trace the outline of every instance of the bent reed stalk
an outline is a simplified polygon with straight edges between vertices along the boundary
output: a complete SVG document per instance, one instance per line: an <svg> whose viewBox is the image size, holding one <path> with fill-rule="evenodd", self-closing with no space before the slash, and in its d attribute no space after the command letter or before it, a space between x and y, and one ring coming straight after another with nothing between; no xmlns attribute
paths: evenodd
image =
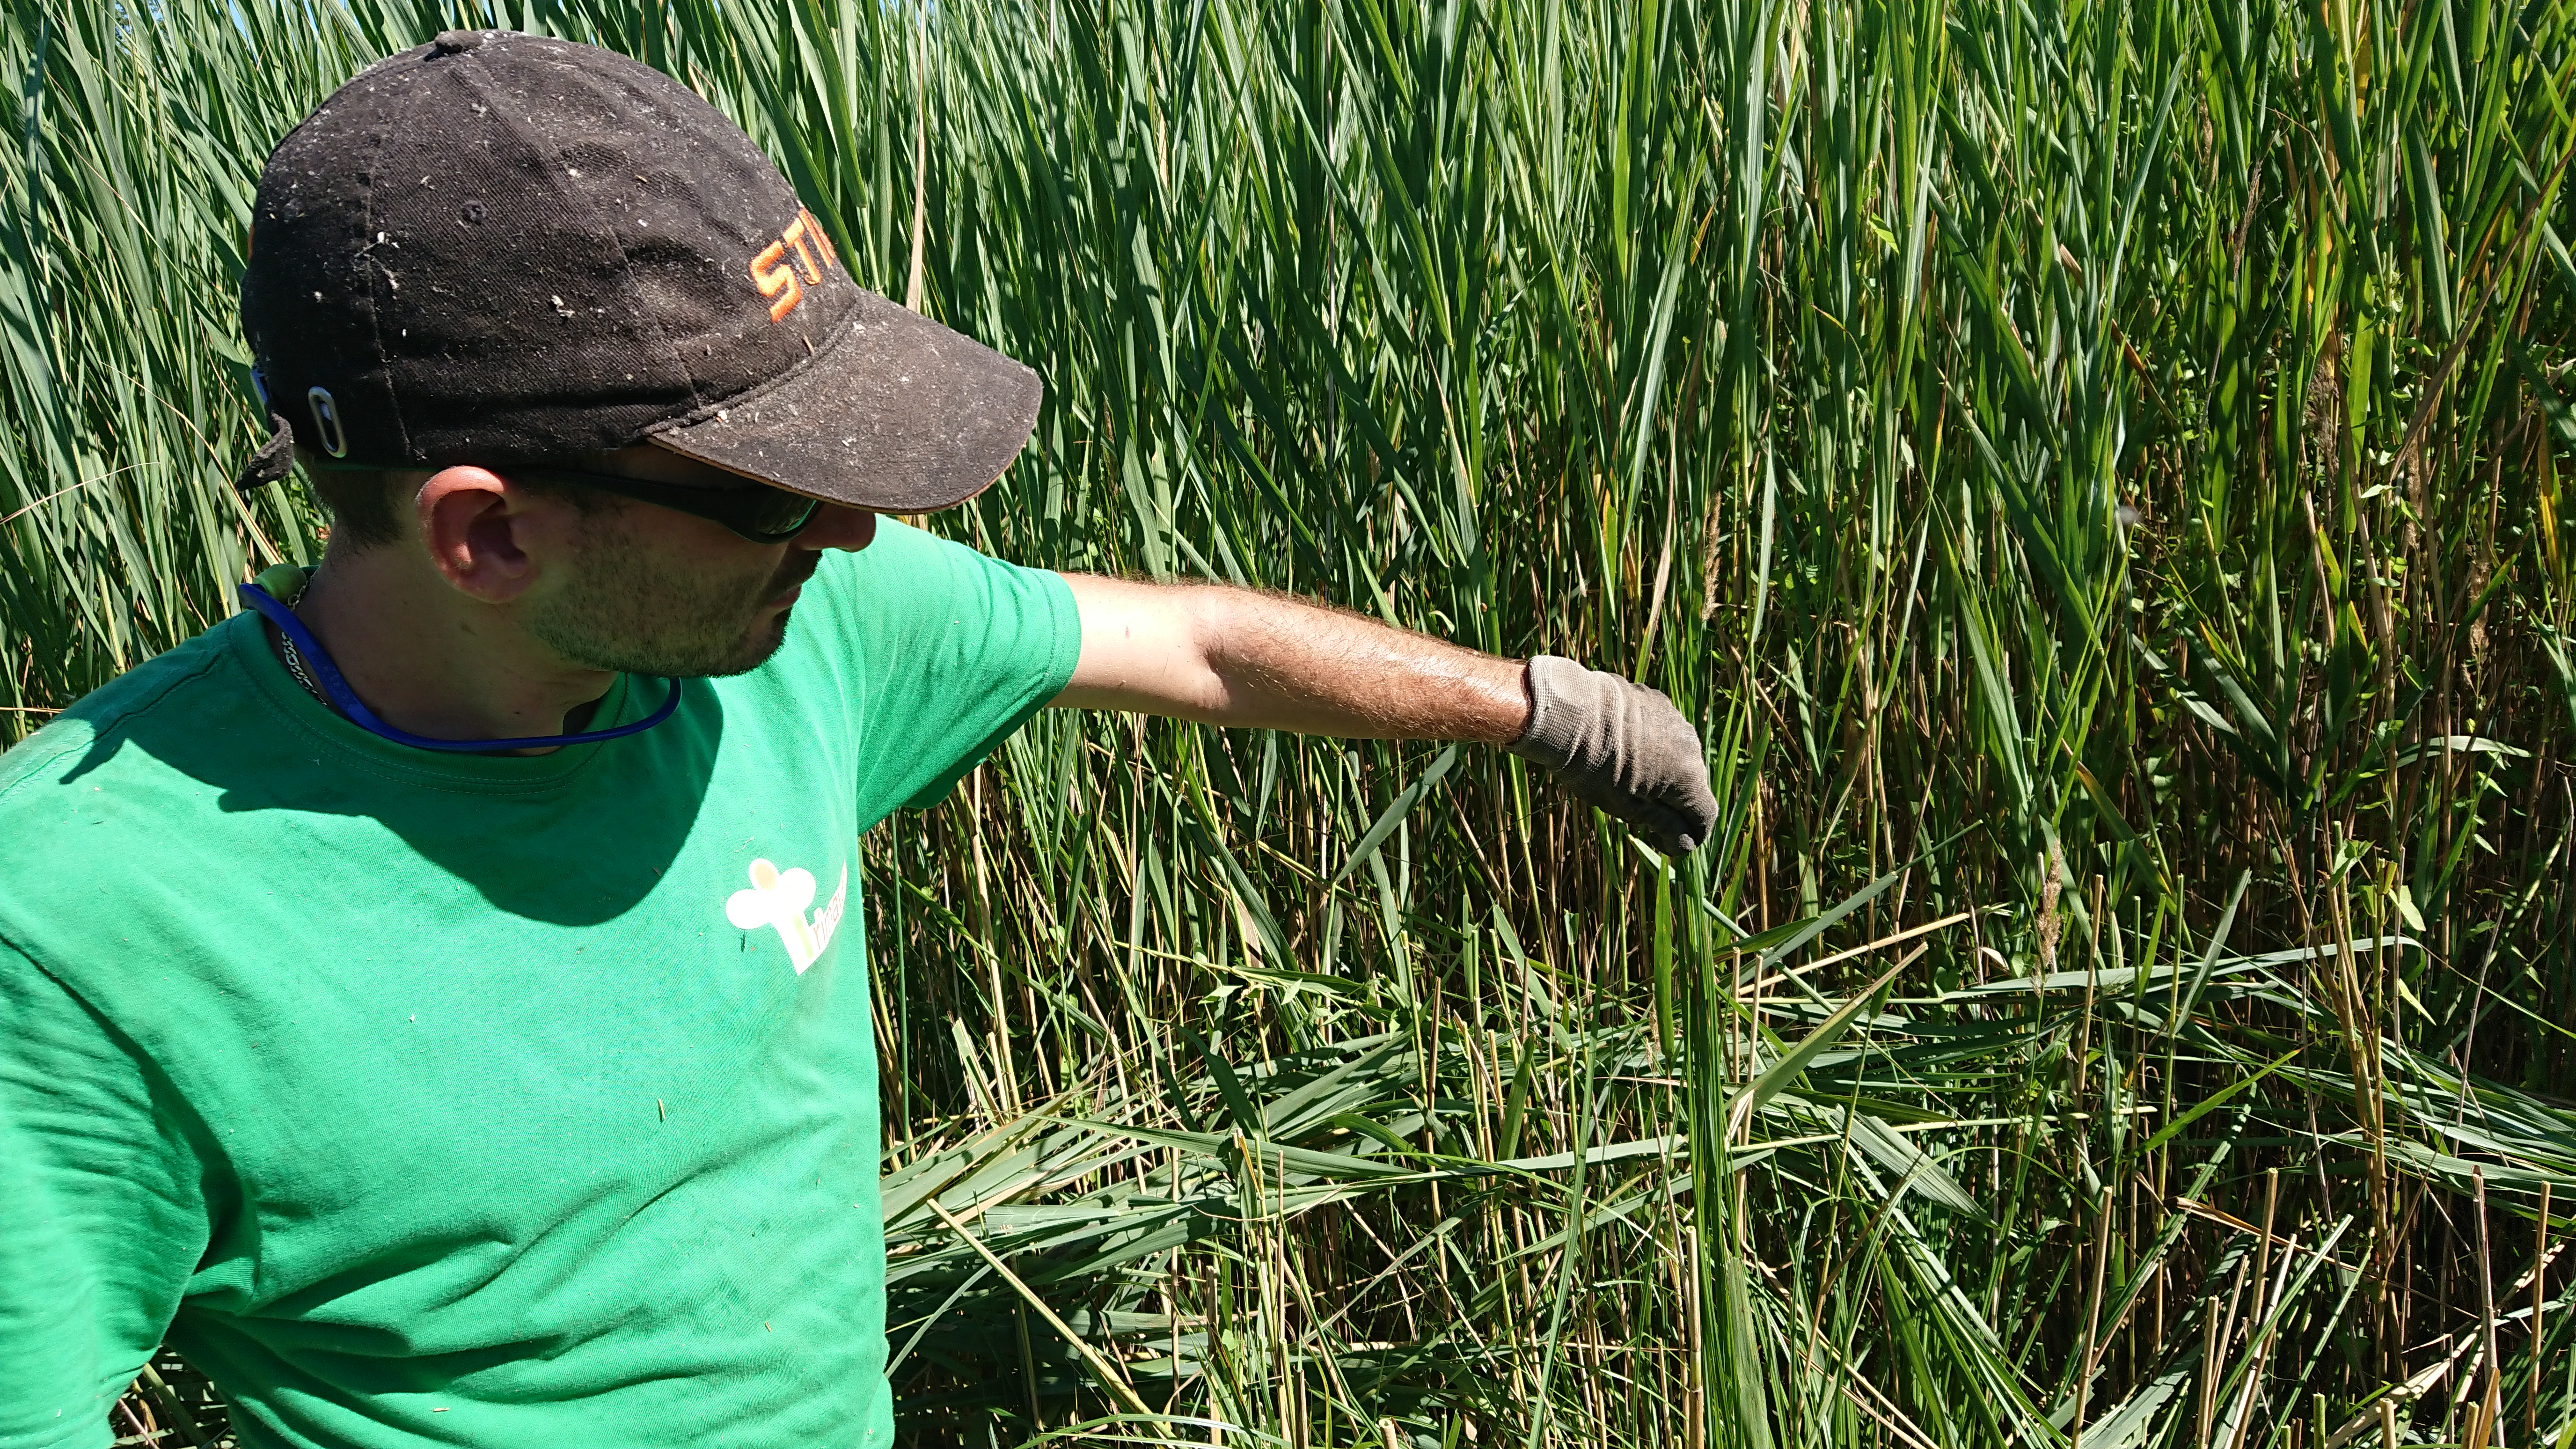
<svg viewBox="0 0 2576 1449"><path fill-rule="evenodd" d="M2576 1420L2563 1214L2576 1186L2570 872L2576 673L2559 457L2576 457L2566 196L2576 9L2568 0L1694 3L889 5L718 0L169 0L147 7L13 0L0 43L17 80L0 265L0 739L225 613L232 580L314 551L316 512L291 489L238 498L225 480L257 436L232 305L253 178L276 136L365 60L461 24L541 29L622 48L702 90L778 156L858 277L1034 364L1050 390L1034 444L996 489L935 525L1022 563L1284 588L1505 653L1557 652L1656 683L1702 723L1725 815L1717 840L1667 863L1493 751L1358 745L1105 718L1042 717L934 811L897 818L866 845L887 1121L894 1376L918 1443L2245 1446L2563 1441ZM120 1412L120 1435L174 1423L159 1376Z"/></svg>

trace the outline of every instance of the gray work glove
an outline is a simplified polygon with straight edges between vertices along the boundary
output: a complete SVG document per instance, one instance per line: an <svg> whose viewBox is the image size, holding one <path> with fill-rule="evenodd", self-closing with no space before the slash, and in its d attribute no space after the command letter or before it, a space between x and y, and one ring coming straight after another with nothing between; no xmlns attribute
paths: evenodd
<svg viewBox="0 0 2576 1449"><path fill-rule="evenodd" d="M1692 725L1663 693L1556 656L1535 656L1525 666L1533 713L1522 737L1508 747L1514 753L1549 768L1573 794L1634 827L1641 836L1667 856L1690 852L1709 837L1717 812L1701 741Z"/></svg>

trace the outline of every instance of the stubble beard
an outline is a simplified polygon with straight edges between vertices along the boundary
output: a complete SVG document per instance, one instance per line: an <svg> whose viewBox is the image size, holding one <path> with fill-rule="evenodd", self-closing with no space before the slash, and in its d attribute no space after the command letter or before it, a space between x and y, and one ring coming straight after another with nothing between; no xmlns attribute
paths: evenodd
<svg viewBox="0 0 2576 1449"><path fill-rule="evenodd" d="M712 574L702 569L683 569L637 545L606 516L592 521L578 573L563 591L525 620L528 632L569 661L587 668L667 678L726 677L756 669L782 647L791 609L770 614L765 605L811 576L820 561L817 552L791 548L781 562L752 574Z"/></svg>

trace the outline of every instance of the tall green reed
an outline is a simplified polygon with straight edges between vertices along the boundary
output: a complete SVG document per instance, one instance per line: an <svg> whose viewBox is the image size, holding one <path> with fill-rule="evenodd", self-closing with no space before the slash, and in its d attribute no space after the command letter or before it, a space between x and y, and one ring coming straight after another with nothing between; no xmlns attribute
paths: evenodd
<svg viewBox="0 0 2576 1449"><path fill-rule="evenodd" d="M1565 652L1657 683L1703 722L1724 817L1717 840L1666 863L1498 755L1045 717L936 809L868 843L885 1064L897 1386L924 1442L1872 1444L2317 1445L2393 1428L2413 1443L2560 1439L2576 1420L2563 1271L2545 1267L2575 1187L2566 870L2575 697L2557 469L2569 447L2568 6L2439 0L2173 4L1235 4L905 8L818 1L399 5L270 0L91 13L19 0L5 36L20 108L0 300L10 333L0 592L19 727L225 610L223 583L311 544L312 513L290 496L236 502L222 478L252 434L229 305L248 187L269 142L362 60L457 24L508 24L610 43L690 81L777 154L862 280L1030 360L1050 388L1031 453L948 529L1022 562L1286 588L1504 652ZM1171 1421L1080 1428L1128 1403L926 1205L935 1198Z"/></svg>

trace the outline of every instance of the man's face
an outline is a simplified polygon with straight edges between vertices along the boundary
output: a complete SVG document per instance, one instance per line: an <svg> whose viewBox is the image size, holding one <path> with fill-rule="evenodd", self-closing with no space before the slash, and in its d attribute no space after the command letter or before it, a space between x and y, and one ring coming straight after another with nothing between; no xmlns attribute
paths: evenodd
<svg viewBox="0 0 2576 1449"><path fill-rule="evenodd" d="M583 518L566 577L530 602L523 619L529 633L571 662L588 668L674 678L737 675L759 666L781 646L797 590L817 570L823 548L862 549L873 536L875 517L861 510L826 506L798 539L769 546L748 541L713 522L660 506L603 495ZM599 469L668 482L737 484L728 474L648 446L606 456Z"/></svg>

